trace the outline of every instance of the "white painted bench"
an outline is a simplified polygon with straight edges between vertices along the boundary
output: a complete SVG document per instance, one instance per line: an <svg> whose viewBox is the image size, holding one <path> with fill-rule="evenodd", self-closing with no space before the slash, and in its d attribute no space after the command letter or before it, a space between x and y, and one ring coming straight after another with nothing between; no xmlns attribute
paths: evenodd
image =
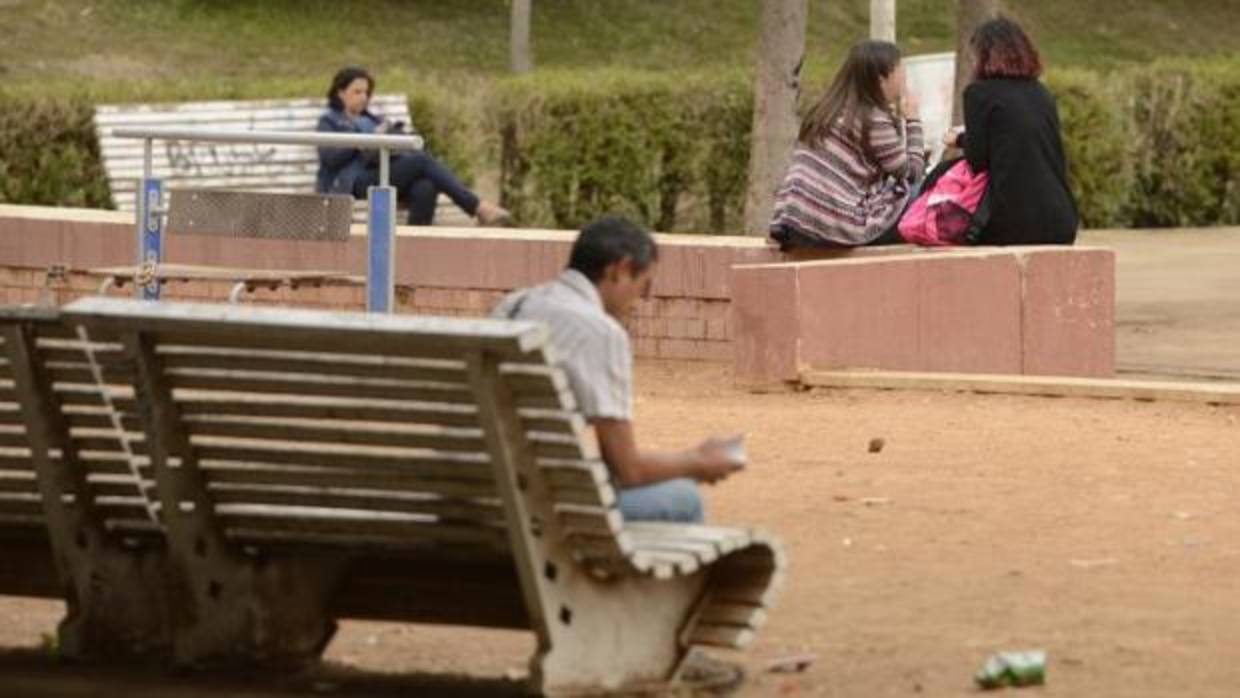
<svg viewBox="0 0 1240 698"><path fill-rule="evenodd" d="M5 361L0 367L0 420L6 456L0 464L0 554L22 575L0 573L0 591L67 598L69 611L59 633L62 651L72 656L145 656L192 664L208 661L269 662L316 657L330 638L336 617L531 629L539 639L531 665L531 688L551 696L670 680L694 646L742 647L750 641L782 581L783 555L773 539L745 528L625 522L616 507L616 493L561 371L552 364L544 326L528 323L86 298L59 309L10 309L0 313Z"/></svg>
<svg viewBox="0 0 1240 698"><path fill-rule="evenodd" d="M144 146L141 140L115 137L111 132L118 127L151 127L232 128L243 130L313 131L324 108L323 98L238 101L213 101L154 104L98 105L94 116L103 162L116 209L131 212L135 207L134 192L137 180L142 176ZM302 194L314 192L318 163L317 150L311 146L260 144L220 144L179 141L157 141L153 149L152 168L154 176L164 179L165 190L196 188ZM412 123L405 95L374 95L371 110L390 119ZM441 195L436 213L435 222L447 225L470 225L468 217ZM354 210L364 217L364 204L360 202Z"/></svg>

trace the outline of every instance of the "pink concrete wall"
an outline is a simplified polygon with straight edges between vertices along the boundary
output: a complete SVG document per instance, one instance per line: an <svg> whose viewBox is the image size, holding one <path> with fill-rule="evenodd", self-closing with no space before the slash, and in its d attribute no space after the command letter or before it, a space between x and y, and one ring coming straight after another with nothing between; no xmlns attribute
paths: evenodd
<svg viewBox="0 0 1240 698"><path fill-rule="evenodd" d="M454 315L483 315L508 290L545 281L564 268L574 231L507 230L400 227L396 249L397 311ZM781 261L785 258L756 238L659 235L660 263L651 298L640 303L628 324L637 356L731 361L730 269L733 264ZM71 269L64 283L44 294L59 302L96 291L99 281L84 270L133 264L136 257L136 230L130 215L104 211L0 205L0 302L37 302L48 265L64 265ZM217 238L208 236L171 236L165 242L165 259L170 263L244 268L341 271L362 276L365 269L365 237L360 229L347 243ZM249 301L359 310L365 306L361 288L330 287L254 292ZM232 285L222 282L168 283L163 294L169 299L225 301Z"/></svg>
<svg viewBox="0 0 1240 698"><path fill-rule="evenodd" d="M1114 375L1114 253L1109 250L1084 248L975 248L942 254L915 254L840 260L739 266L735 269L732 302L738 380L752 384L795 381L803 370L866 369L906 371L1097 376Z"/></svg>
<svg viewBox="0 0 1240 698"><path fill-rule="evenodd" d="M651 298L640 303L628 325L638 357L738 361L738 375L794 380L801 367L863 366L890 369L1110 375L1114 361L1114 260L1110 252L1060 249L1014 250L926 250L901 246L787 256L772 250L757 238L660 235L660 262ZM398 227L396 271L398 312L481 316L508 290L542 282L562 270L575 232L559 231ZM105 211L0 205L0 303L63 301L95 292L100 281L85 270L132 264L136 256L134 223L129 215ZM339 271L360 275L365 271L365 237L360 228L348 242L336 243L173 236L164 243L167 262L241 268ZM361 287L328 287L256 291L250 302L348 309L365 307ZM165 298L223 302L232 286L228 282L186 282L166 285ZM64 265L71 269L64 282L43 291L48 266ZM1063 346L1090 346L1087 353L1062 351Z"/></svg>

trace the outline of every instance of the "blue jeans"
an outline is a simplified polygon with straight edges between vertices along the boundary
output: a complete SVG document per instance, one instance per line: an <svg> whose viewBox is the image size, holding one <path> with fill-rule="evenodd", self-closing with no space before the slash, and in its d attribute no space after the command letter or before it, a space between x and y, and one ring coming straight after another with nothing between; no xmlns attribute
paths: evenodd
<svg viewBox="0 0 1240 698"><path fill-rule="evenodd" d="M448 168L423 151L398 154L391 159L390 184L397 189L398 198L406 203L409 210L408 221L409 225L430 225L433 220L439 193L444 193L460 208L472 217L476 214L479 204L479 198L464 186ZM378 181L377 165L355 179L353 195L359 199L366 199L368 187L376 185Z"/></svg>
<svg viewBox="0 0 1240 698"><path fill-rule="evenodd" d="M625 519L631 521L658 521L684 523L702 523L704 519L704 510L701 496L697 483L689 478L681 478L633 488L619 490L619 507Z"/></svg>

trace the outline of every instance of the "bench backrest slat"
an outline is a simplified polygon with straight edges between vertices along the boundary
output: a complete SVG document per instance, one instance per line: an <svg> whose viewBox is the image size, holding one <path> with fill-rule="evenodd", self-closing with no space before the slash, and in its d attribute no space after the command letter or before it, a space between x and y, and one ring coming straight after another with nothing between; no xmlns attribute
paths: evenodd
<svg viewBox="0 0 1240 698"><path fill-rule="evenodd" d="M0 361L0 439L5 443L0 448L0 523L20 525L43 526L44 519L39 499L39 492L25 427L13 382L12 369L6 355ZM0 349L5 349L3 336L0 334Z"/></svg>

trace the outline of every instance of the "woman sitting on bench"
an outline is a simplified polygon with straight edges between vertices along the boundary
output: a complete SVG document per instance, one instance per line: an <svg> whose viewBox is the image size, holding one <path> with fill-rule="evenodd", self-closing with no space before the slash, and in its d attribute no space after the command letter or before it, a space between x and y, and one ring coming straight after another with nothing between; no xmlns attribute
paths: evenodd
<svg viewBox="0 0 1240 698"><path fill-rule="evenodd" d="M434 216L438 194L443 192L460 208L483 225L501 225L509 220L509 212L499 206L483 200L463 185L448 168L422 150L392 155L390 179L400 198L409 208L408 224L413 225L431 225ZM346 67L336 73L327 94L328 108L319 119L317 130L323 132L381 134L401 133L405 127L404 122L392 122L369 111L368 107L374 88L374 79L364 68ZM320 147L316 189L321 193L347 193L358 199L367 198L367 188L378 184L378 151L349 148Z"/></svg>

